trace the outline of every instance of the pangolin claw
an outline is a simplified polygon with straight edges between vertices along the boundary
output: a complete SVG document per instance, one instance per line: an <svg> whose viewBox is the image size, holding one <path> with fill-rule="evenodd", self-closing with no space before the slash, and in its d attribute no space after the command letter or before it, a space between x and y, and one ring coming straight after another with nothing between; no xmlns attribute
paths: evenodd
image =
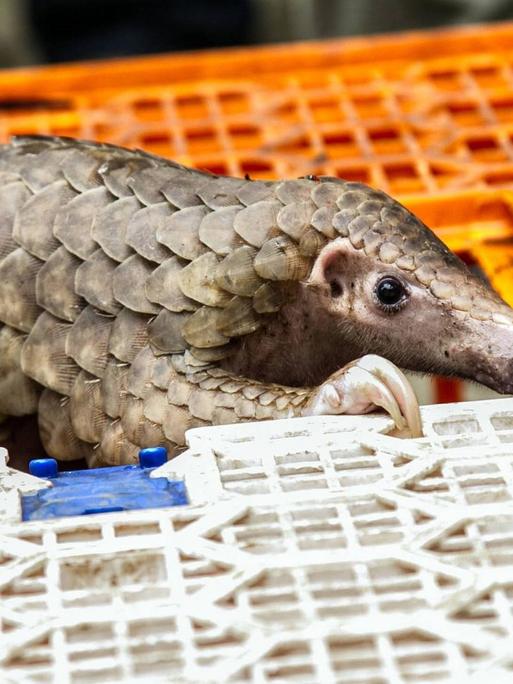
<svg viewBox="0 0 513 684"><path fill-rule="evenodd" d="M398 429L403 430L407 428L412 438L422 437L422 430L419 406L411 385L401 370L388 360L376 355L366 355L341 369L334 374L314 392L303 413L310 415L337 414L358 414L367 413L381 406L392 418Z"/></svg>

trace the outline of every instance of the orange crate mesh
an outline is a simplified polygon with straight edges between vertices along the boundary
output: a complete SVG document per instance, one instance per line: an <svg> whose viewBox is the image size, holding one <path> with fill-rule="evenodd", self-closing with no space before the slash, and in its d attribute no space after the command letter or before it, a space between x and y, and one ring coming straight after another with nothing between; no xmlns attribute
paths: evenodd
<svg viewBox="0 0 513 684"><path fill-rule="evenodd" d="M368 182L395 195L422 194L465 188L509 187L513 182L513 25L377 38L114 61L96 64L7 72L0 76L0 96L5 100L44 97L51 93L55 101L32 112L14 109L0 117L0 138L23 132L64 134L139 146L188 164L237 175L248 173L255 177L293 176L320 173Z"/></svg>
<svg viewBox="0 0 513 684"><path fill-rule="evenodd" d="M434 228L450 247L481 268L505 298L513 305L513 23L495 26L270 47L163 56L0 72L0 142L16 134L53 134L100 140L143 149L213 172L268 178L323 174L369 183L399 198ZM454 389L444 384L437 397L454 398Z"/></svg>

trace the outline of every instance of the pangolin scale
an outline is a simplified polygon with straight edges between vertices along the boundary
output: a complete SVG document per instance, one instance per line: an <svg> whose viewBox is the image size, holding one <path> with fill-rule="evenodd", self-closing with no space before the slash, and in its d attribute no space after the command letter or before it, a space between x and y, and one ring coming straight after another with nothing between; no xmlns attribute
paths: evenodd
<svg viewBox="0 0 513 684"><path fill-rule="evenodd" d="M388 331L390 316L379 312L383 334L351 305L354 321L346 317L330 327L314 297L323 297L338 255L357 254L363 268L392 269L428 298L442 330L450 329L452 340L472 323L512 327L511 310L485 285L478 281L419 220L387 195L359 184L326 177L267 182L213 176L139 151L61 138L20 138L0 148L0 364L0 413L7 415L38 413L41 437L47 453L60 459L84 457L90 465L133 463L140 447L162 444L173 450L184 444L184 432L191 427L300 415L317 383L363 352L383 353L405 367L470 375L451 347L436 343L436 360L419 332L417 342L401 345ZM346 262L345 271L355 270L353 261Z"/></svg>

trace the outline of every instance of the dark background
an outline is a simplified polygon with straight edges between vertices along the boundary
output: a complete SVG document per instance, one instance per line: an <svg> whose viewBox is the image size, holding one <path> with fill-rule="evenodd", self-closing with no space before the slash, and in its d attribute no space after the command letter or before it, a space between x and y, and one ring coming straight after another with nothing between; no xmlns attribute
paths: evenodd
<svg viewBox="0 0 513 684"><path fill-rule="evenodd" d="M513 19L513 0L0 0L0 67L81 60L174 51L375 33Z"/></svg>

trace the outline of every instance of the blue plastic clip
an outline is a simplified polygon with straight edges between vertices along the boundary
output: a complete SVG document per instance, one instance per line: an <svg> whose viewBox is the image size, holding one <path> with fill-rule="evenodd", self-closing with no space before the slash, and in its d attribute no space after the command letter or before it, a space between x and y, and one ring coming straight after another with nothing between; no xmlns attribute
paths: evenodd
<svg viewBox="0 0 513 684"><path fill-rule="evenodd" d="M154 469L167 461L167 450L163 447L141 449L139 457L139 464L126 465L92 469L59 472L57 462L53 459L35 459L30 462L30 472L34 475L51 480L53 486L21 497L23 520L43 520L68 516L94 514L176 506L189 504L184 480L170 480L165 477L151 477Z"/></svg>
<svg viewBox="0 0 513 684"><path fill-rule="evenodd" d="M33 459L29 461L29 471L31 475L42 478L53 478L57 477L59 473L57 460L50 458L43 458L41 459Z"/></svg>
<svg viewBox="0 0 513 684"><path fill-rule="evenodd" d="M167 448L159 446L161 447L152 447L141 449L139 452L139 464L141 468L156 468L167 462L168 458Z"/></svg>

